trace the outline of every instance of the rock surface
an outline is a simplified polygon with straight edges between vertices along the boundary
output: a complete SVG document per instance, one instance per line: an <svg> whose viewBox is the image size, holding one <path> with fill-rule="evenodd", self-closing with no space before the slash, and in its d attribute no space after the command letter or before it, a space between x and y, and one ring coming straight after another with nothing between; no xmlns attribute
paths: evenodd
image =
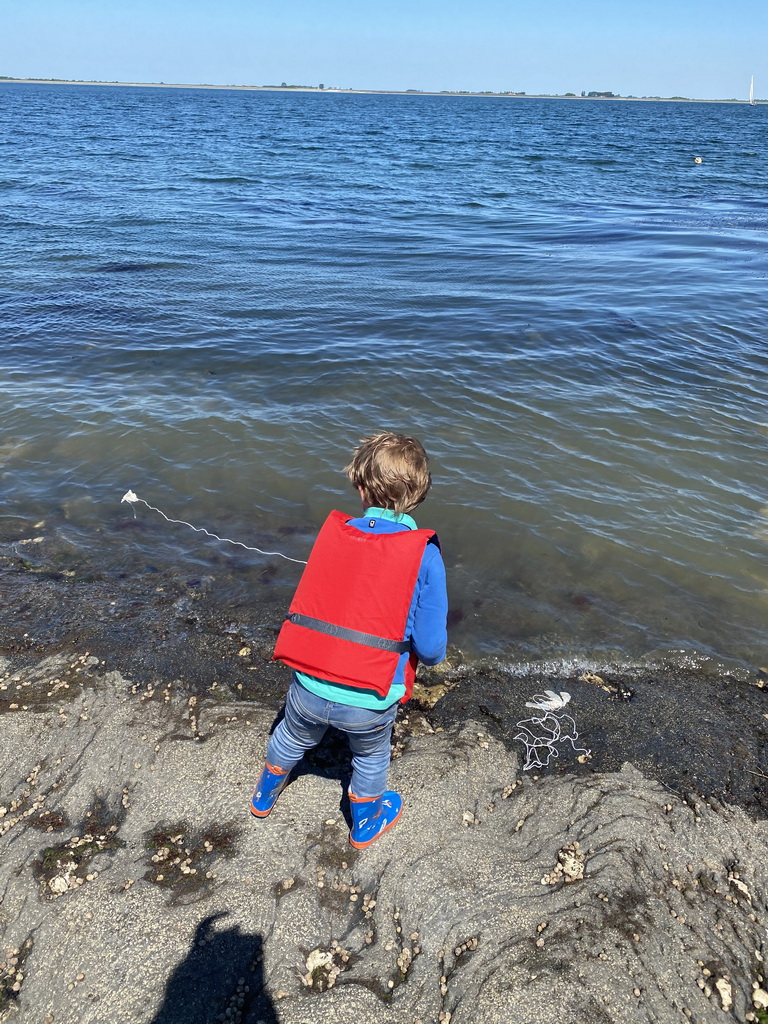
<svg viewBox="0 0 768 1024"><path fill-rule="evenodd" d="M67 659L51 658L5 677L0 763L0 1015L41 1023L204 1024L219 1020L289 1024L443 1022L598 1024L602 1022L744 1021L764 983L768 823L713 797L679 797L629 763L602 773L571 759L572 774L522 774L516 748L475 722L401 730L390 778L406 802L399 826L363 853L351 849L341 796L347 765L339 740L327 740L294 776L269 819L256 821L246 811L274 715L250 702L192 697L170 685L136 685L84 651Z"/></svg>

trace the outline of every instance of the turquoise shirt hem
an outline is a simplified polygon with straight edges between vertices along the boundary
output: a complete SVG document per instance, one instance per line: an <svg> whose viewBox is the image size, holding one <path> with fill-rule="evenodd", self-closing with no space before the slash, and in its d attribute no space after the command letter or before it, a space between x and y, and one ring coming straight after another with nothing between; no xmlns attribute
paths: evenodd
<svg viewBox="0 0 768 1024"><path fill-rule="evenodd" d="M299 671L295 670L294 675L296 680L309 691L322 698L334 703L338 703L373 710L385 710L401 699L405 693L405 686L401 684L393 684L387 696L381 696L374 690L367 691L313 677Z"/></svg>

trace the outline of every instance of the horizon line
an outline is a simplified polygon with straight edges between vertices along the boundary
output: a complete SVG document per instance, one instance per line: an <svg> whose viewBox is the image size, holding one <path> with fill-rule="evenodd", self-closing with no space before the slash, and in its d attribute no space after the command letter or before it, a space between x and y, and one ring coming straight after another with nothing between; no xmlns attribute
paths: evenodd
<svg viewBox="0 0 768 1024"><path fill-rule="evenodd" d="M346 88L320 85L316 86L291 84L265 85L194 83L139 82L112 80L93 80L29 77L0 76L0 82L15 84L48 84L148 88L179 88L246 91L309 92L337 94L410 95L446 96L511 99L556 99L601 100L683 102L743 103L749 105L750 100L736 97L708 99L699 97L646 95L641 96L615 94L609 91L590 90L592 95L584 93L528 93L521 91L494 91L407 89ZM768 102L760 99L755 99L755 105Z"/></svg>

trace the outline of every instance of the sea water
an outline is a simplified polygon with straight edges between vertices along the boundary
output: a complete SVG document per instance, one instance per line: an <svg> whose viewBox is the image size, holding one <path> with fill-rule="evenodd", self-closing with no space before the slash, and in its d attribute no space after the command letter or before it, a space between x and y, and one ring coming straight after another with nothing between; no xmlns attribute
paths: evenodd
<svg viewBox="0 0 768 1024"><path fill-rule="evenodd" d="M420 436L432 459L435 486L416 519L439 531L450 580L452 640L466 651L517 665L686 662L749 669L768 661L766 302L768 275L768 108L742 105L1 84L0 89L0 221L4 270L0 282L0 565L13 572L22 557L72 579L151 575L159 564L184 574L210 571L222 593L256 594L265 573L287 602L301 567L221 545L149 512L119 502L128 487L170 515L255 546L305 558L317 528L333 506L355 513L359 504L340 471L358 438L388 427Z"/></svg>

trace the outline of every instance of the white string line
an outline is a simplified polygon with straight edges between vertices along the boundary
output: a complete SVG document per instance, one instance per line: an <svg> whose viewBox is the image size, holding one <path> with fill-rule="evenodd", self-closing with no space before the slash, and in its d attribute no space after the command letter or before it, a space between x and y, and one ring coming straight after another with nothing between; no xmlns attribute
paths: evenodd
<svg viewBox="0 0 768 1024"><path fill-rule="evenodd" d="M305 560L293 558L278 551L265 551L256 547L247 545L242 542L218 536L205 528L195 526L185 521L170 518L161 510L151 505L143 499L137 496L132 490L128 490L122 498L120 503L127 502L132 506L138 502L144 504L147 508L160 514L168 523L187 526L196 532L202 533L211 538L221 542L225 542L267 556L278 556L298 564L308 564ZM136 517L136 512L134 507L134 517Z"/></svg>
<svg viewBox="0 0 768 1024"><path fill-rule="evenodd" d="M523 772L532 768L546 768L551 759L559 757L557 744L569 741L574 752L589 756L592 751L575 746L579 737L573 717L567 714L555 715L554 711L561 711L571 699L571 695L565 691L558 694L548 689L543 695L537 695L524 706L545 712L541 715L517 722L516 727L521 731L513 738L524 743L526 750L526 761L523 767ZM563 725L567 731L562 731Z"/></svg>

